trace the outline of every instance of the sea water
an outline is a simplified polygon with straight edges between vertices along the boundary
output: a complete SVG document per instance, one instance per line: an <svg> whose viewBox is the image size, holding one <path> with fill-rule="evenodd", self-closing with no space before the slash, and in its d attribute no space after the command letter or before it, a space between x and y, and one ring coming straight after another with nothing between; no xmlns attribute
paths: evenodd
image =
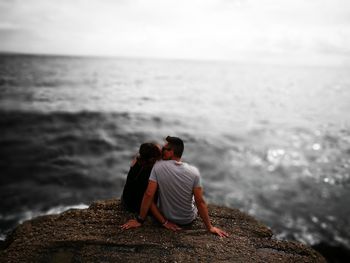
<svg viewBox="0 0 350 263"><path fill-rule="evenodd" d="M130 162L142 142L149 141L162 142L167 135L179 136L185 140L184 160L197 166L200 170L207 202L241 209L271 227L277 238L300 241L310 245L322 243L350 248L350 83L349 66L292 66L249 64L231 62L166 60L9 55L3 54L0 58L0 201L0 234L2 238L21 221L43 214L57 213L72 207L83 208L95 200L107 198L120 197Z"/></svg>

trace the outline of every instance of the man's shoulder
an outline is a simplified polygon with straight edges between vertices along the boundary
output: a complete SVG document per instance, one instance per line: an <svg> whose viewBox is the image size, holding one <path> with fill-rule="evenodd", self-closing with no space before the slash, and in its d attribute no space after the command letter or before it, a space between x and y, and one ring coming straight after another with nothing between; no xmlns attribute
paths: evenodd
<svg viewBox="0 0 350 263"><path fill-rule="evenodd" d="M170 161L164 160L160 160L158 161L154 164L153 168L157 169L161 169L161 168L169 165L170 163Z"/></svg>
<svg viewBox="0 0 350 263"><path fill-rule="evenodd" d="M154 166L154 169L162 169L166 167L168 168L177 170L178 169L184 169L197 176L201 175L198 169L198 168L186 162L179 162L172 160L159 160L161 161L157 161Z"/></svg>
<svg viewBox="0 0 350 263"><path fill-rule="evenodd" d="M186 169L192 173L193 174L197 176L200 176L200 173L198 168L192 165L187 163L183 163Z"/></svg>

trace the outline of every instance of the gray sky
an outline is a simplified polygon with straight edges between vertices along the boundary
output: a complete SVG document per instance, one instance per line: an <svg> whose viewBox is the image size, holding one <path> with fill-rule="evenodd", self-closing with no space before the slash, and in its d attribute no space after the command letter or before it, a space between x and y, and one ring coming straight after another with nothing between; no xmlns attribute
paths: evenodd
<svg viewBox="0 0 350 263"><path fill-rule="evenodd" d="M329 59L347 59L350 55L350 0L344 0L62 0L58 1L44 0L0 0L0 51L14 51L34 53L106 55L169 58L226 59L282 57L291 59L308 58L316 60Z"/></svg>

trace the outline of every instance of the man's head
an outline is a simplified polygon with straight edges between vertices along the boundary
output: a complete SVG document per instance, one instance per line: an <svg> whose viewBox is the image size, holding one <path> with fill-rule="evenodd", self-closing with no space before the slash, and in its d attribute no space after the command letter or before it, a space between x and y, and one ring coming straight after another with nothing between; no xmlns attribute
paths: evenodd
<svg viewBox="0 0 350 263"><path fill-rule="evenodd" d="M174 159L180 159L183 153L184 149L184 145L183 141L180 138L176 137L168 136L166 138L167 143L163 146L163 159L167 160Z"/></svg>

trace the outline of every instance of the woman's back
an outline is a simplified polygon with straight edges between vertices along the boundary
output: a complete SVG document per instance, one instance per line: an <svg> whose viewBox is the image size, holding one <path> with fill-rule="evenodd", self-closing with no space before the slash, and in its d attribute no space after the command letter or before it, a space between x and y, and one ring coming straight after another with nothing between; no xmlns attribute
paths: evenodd
<svg viewBox="0 0 350 263"><path fill-rule="evenodd" d="M121 198L124 208L129 211L138 213L140 209L144 193L147 188L150 175L152 169L155 162L161 158L161 152L160 147L153 143L142 143L139 150L139 155L136 159L131 166L127 176L126 184L125 184Z"/></svg>
<svg viewBox="0 0 350 263"><path fill-rule="evenodd" d="M123 190L122 198L122 203L125 209L132 212L139 212L143 196L148 184L149 177L153 166L146 167L142 165L137 161L130 169L127 176L127 180Z"/></svg>

